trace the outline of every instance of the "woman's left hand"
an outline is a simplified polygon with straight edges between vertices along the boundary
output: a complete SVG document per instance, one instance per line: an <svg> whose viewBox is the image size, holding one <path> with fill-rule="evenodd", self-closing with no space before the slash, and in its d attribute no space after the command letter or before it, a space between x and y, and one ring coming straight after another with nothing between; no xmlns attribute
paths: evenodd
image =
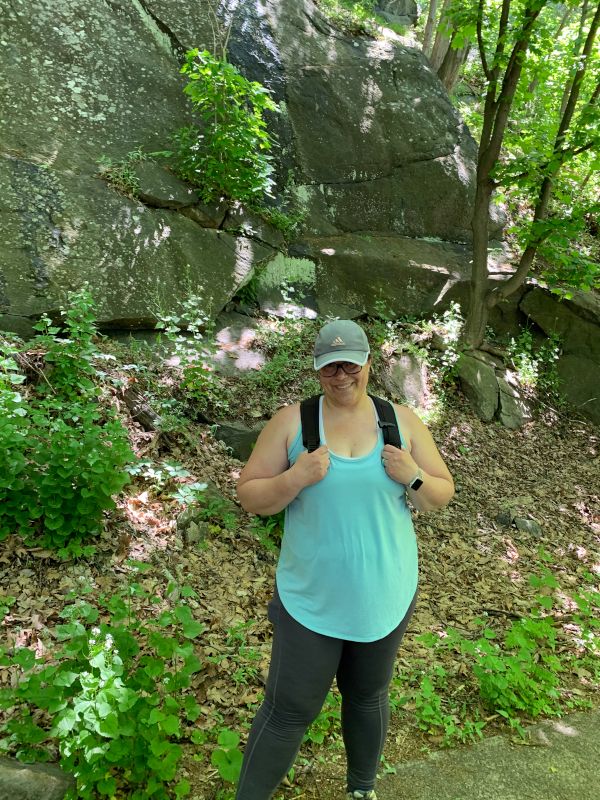
<svg viewBox="0 0 600 800"><path fill-rule="evenodd" d="M392 445L386 444L383 449L382 454L382 462L387 475L396 482L406 485L416 476L419 467L407 450L398 448Z"/></svg>

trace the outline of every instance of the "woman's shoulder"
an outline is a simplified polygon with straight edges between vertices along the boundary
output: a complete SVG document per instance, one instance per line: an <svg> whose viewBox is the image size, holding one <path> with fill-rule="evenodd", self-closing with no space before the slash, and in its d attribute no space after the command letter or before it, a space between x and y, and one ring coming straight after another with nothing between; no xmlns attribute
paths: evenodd
<svg viewBox="0 0 600 800"><path fill-rule="evenodd" d="M395 403L393 405L399 424L404 434L410 439L414 439L426 427L414 410L408 406Z"/></svg>
<svg viewBox="0 0 600 800"><path fill-rule="evenodd" d="M284 405L277 410L273 417L273 421L277 420L280 424L284 424L290 421L299 420L300 418L300 403L294 403L292 404Z"/></svg>
<svg viewBox="0 0 600 800"><path fill-rule="evenodd" d="M297 433L300 422L300 403L294 403L281 407L272 418L269 424L277 429L280 436L285 436L286 442L286 447L290 445Z"/></svg>
<svg viewBox="0 0 600 800"><path fill-rule="evenodd" d="M276 427L278 435L285 440L285 446L287 451L296 437L300 423L300 403L291 403L292 404L280 408L271 419L270 424Z"/></svg>

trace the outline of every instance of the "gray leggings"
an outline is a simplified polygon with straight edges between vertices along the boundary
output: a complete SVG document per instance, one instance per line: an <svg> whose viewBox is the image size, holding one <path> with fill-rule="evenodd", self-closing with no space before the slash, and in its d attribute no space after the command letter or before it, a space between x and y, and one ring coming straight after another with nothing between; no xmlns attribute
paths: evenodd
<svg viewBox="0 0 600 800"><path fill-rule="evenodd" d="M389 721L388 687L392 677L396 653L416 604L416 594L404 618L392 632L382 639L367 643L348 641L322 635L305 628L290 616L283 606L276 591L269 608L269 617L274 625L271 662L264 701L253 722L246 747L236 796L237 800L268 800L293 764L305 731L318 714L335 677L342 697L342 731L347 757L347 791L373 789Z"/></svg>

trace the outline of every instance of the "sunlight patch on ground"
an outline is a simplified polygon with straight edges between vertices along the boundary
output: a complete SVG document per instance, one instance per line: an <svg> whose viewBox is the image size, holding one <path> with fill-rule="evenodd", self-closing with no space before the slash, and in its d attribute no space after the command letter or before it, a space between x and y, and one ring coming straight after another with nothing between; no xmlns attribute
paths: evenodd
<svg viewBox="0 0 600 800"><path fill-rule="evenodd" d="M505 538L504 543L506 548L505 555L502 560L510 564L515 564L519 559L519 553L516 547L510 538Z"/></svg>

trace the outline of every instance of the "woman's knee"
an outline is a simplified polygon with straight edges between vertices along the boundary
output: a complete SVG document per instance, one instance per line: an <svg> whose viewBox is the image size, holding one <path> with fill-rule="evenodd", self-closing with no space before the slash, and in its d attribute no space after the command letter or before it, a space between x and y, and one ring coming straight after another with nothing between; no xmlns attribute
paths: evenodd
<svg viewBox="0 0 600 800"><path fill-rule="evenodd" d="M279 692L275 698L266 698L263 705L264 711L268 718L267 726L273 731L289 731L302 729L304 731L314 720L320 712L322 704L312 699L304 699L292 693L283 693Z"/></svg>
<svg viewBox="0 0 600 800"><path fill-rule="evenodd" d="M389 705L389 697L387 683L385 687L380 687L372 691L364 691L355 687L345 690L340 687L340 692L342 696L342 708L346 710L352 709L364 713L378 711Z"/></svg>

